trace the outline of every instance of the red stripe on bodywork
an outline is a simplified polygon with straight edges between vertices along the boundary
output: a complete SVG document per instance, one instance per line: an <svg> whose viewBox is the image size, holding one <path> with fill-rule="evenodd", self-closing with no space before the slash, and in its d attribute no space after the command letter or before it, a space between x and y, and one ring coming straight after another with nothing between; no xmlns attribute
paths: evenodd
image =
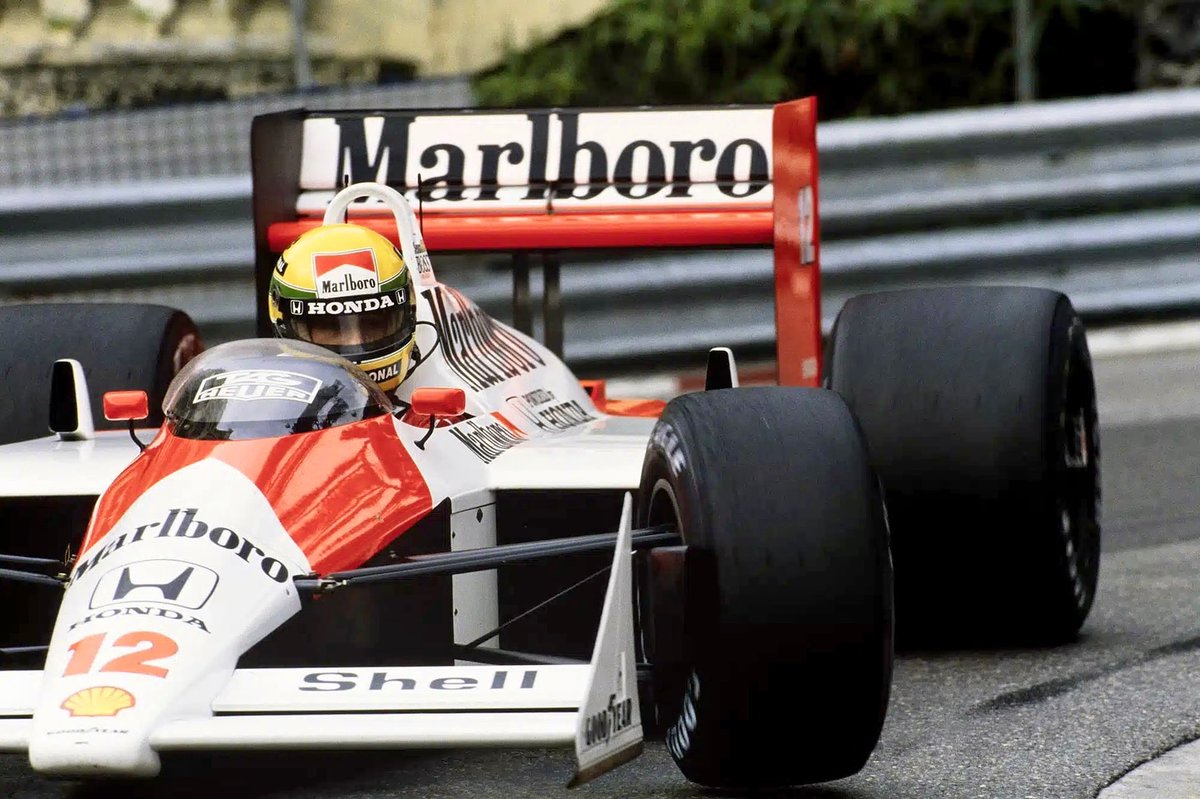
<svg viewBox="0 0 1200 799"><path fill-rule="evenodd" d="M603 411L611 416L657 418L661 415L666 406L667 402L657 399L607 399Z"/></svg>
<svg viewBox="0 0 1200 799"><path fill-rule="evenodd" d="M583 248L747 246L771 244L773 218L770 210L746 210L742 211L690 211L656 212L521 214L467 216L426 214L423 223L423 240L430 251L469 251L548 250ZM320 219L302 219L297 221L272 223L267 232L269 248L280 253L303 233L321 225ZM389 216L355 218L352 223L369 228L397 242L395 221Z"/></svg>
<svg viewBox="0 0 1200 799"><path fill-rule="evenodd" d="M431 494L418 468L398 439L391 417L387 415L325 430L274 438L233 441L201 441L174 437L164 426L153 442L114 482L96 507L80 555L106 534L139 496L164 477L204 458L214 457L238 469L262 491L286 530L305 553L316 572L325 573L358 567L433 509Z"/></svg>
<svg viewBox="0 0 1200 799"><path fill-rule="evenodd" d="M525 438L525 433L502 414L497 411L493 411L491 415L499 421L513 434L521 438Z"/></svg>

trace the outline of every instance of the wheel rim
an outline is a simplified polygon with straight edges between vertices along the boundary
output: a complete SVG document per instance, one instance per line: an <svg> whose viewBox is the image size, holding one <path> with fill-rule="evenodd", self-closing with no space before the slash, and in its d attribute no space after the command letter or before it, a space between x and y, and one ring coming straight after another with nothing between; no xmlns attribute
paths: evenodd
<svg viewBox="0 0 1200 799"><path fill-rule="evenodd" d="M656 720L664 729L664 741L669 752L677 763L685 758L690 745L689 740L696 725L695 702L699 694L699 676L692 667L685 672L660 674L656 686L655 714L661 716ZM651 489L645 522L647 526L666 524L671 525L678 531L686 544L674 489L667 480L659 478Z"/></svg>
<svg viewBox="0 0 1200 799"><path fill-rule="evenodd" d="M673 489L667 480L659 479L652 488L646 521L646 526L655 526L665 524L672 525L677 532L683 535L683 527L679 515L677 501Z"/></svg>
<svg viewBox="0 0 1200 799"><path fill-rule="evenodd" d="M1085 614L1092 601L1098 569L1100 496L1099 473L1099 459L1100 455L1095 391L1089 360L1079 341L1072 335L1071 355L1066 366L1062 412L1059 418L1061 442L1056 468L1058 525L1066 561L1067 574L1077 611Z"/></svg>

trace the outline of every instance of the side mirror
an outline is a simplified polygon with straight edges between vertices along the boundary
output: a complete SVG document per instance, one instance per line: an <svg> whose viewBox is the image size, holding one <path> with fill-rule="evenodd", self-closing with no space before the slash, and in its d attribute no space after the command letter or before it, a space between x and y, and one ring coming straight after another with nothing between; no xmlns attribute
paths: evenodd
<svg viewBox="0 0 1200 799"><path fill-rule="evenodd" d="M442 417L453 417L464 413L466 405L466 395L464 390L457 388L433 387L416 388L411 395L411 410L417 414L429 417L429 427L424 437L415 443L418 448L423 450L427 441L432 435L437 426L437 418Z"/></svg>
<svg viewBox="0 0 1200 799"><path fill-rule="evenodd" d="M144 419L149 416L149 410L148 397L145 391L139 390L107 391L103 396L103 410L106 419L110 421L131 421Z"/></svg>
<svg viewBox="0 0 1200 799"><path fill-rule="evenodd" d="M466 396L464 390L456 388L421 387L414 390L411 396L411 407L414 412L421 415L433 417L446 417L457 416L465 412L466 402Z"/></svg>

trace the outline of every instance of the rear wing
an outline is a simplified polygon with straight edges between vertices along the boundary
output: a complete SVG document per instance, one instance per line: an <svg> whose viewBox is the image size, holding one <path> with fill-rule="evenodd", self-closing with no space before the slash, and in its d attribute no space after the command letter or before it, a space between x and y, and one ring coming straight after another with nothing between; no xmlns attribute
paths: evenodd
<svg viewBox="0 0 1200 799"><path fill-rule="evenodd" d="M335 191L349 183L372 181L390 185L420 207L420 224L430 252L511 252L514 256L514 325L529 332L528 255L539 254L545 264L546 343L561 353L561 320L556 253L562 250L636 248L772 247L774 251L778 372L781 385L817 385L821 341L815 99L807 98L770 106L611 109L334 111L297 110L257 116L251 133L259 335L271 335L265 309L269 277L279 253L302 232L318 225ZM394 220L384 205L370 201L352 205L347 218L397 240Z"/></svg>

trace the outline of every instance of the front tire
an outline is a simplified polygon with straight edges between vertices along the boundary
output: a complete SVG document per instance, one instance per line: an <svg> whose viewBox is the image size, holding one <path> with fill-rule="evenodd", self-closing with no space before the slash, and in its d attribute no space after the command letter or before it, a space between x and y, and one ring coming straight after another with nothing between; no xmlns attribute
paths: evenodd
<svg viewBox="0 0 1200 799"><path fill-rule="evenodd" d="M714 390L673 399L656 425L644 461L639 502L639 526L676 523L686 544L710 554L716 577L716 602L688 610L699 631L680 686L661 685L657 705L671 755L689 780L710 787L780 786L838 779L861 770L878 740L887 707L892 669L892 589L886 518L876 478L869 465L860 431L845 403L833 392L811 389L758 388Z"/></svg>

